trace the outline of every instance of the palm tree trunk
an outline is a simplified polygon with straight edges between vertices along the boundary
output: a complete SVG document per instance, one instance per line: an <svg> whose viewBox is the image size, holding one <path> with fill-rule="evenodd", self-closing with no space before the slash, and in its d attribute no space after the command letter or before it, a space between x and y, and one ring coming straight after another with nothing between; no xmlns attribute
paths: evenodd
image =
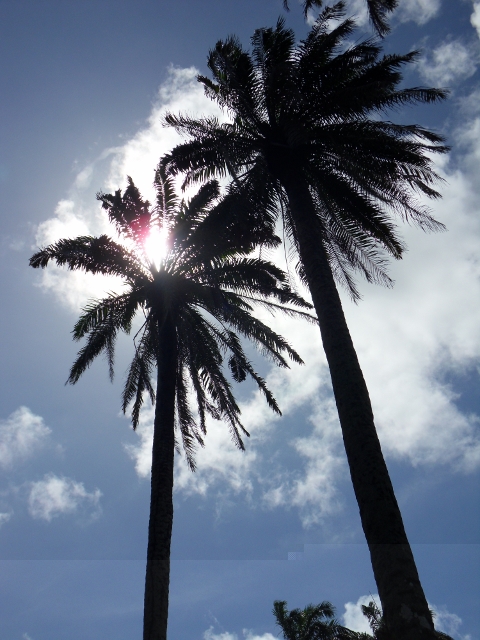
<svg viewBox="0 0 480 640"><path fill-rule="evenodd" d="M432 617L420 581L375 427L370 398L347 325L326 252L314 229L315 211L308 187L299 172L293 172L291 166L282 172L281 180L288 196L301 259L319 322L322 340L329 367L353 486L359 508L362 525L370 552L373 570L382 606L385 623L393 640L432 640L435 636Z"/></svg>
<svg viewBox="0 0 480 640"><path fill-rule="evenodd" d="M175 387L177 356L177 337L174 323L169 314L159 332L159 345L157 385L152 456L150 518L149 524L144 609L144 623L143 640L167 640L167 629L170 567L170 551L173 516L174 427Z"/></svg>

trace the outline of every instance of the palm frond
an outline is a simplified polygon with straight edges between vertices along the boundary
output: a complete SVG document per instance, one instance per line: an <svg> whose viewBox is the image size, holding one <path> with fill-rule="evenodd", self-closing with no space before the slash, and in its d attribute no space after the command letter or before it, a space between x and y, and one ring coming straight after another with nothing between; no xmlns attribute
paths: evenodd
<svg viewBox="0 0 480 640"><path fill-rule="evenodd" d="M96 274L119 276L129 280L138 280L144 278L145 272L139 259L125 248L105 235L99 237L81 236L74 239L62 239L36 252L30 259L29 264L35 268L45 268L51 260L59 266L66 266L71 270L80 270Z"/></svg>
<svg viewBox="0 0 480 640"><path fill-rule="evenodd" d="M115 226L118 233L134 241L139 249L141 249L148 235L150 229L152 213L150 207L150 203L142 198L140 193L130 176L127 177L128 185L122 196L120 189L113 194L97 193L97 199L102 202L102 207L107 211L109 219Z"/></svg>
<svg viewBox="0 0 480 640"><path fill-rule="evenodd" d="M177 419L177 424L181 435L183 447L188 465L191 471L196 471L195 456L196 444L204 445L203 440L200 435L195 421L190 410L188 398L188 389L184 374L180 361L177 371L176 411Z"/></svg>
<svg viewBox="0 0 480 640"><path fill-rule="evenodd" d="M398 5L398 0L365 0L367 5L369 15L372 25L378 34L383 37L389 33L390 29L387 19L389 13L393 12ZM314 7L320 7L324 4L322 0L303 0L303 12L306 20L309 13ZM343 11L345 6L345 2L338 2L331 8ZM288 0L284 0L283 5L285 10L289 11L289 7Z"/></svg>

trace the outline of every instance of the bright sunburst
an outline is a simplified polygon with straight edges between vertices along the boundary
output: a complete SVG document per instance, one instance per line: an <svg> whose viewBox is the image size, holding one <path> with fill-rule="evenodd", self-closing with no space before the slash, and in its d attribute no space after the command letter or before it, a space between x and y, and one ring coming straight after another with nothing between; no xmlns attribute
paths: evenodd
<svg viewBox="0 0 480 640"><path fill-rule="evenodd" d="M150 264L154 266L158 272L168 253L168 230L164 227L153 226L146 240L144 245L146 257Z"/></svg>

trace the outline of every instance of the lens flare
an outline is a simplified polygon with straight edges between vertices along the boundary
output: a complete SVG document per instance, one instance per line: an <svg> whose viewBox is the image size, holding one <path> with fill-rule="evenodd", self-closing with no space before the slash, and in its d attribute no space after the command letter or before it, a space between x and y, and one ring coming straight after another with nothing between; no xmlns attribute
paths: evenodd
<svg viewBox="0 0 480 640"><path fill-rule="evenodd" d="M168 253L168 231L165 227L161 227L154 226L150 231L144 245L146 257L150 264L154 266L158 272Z"/></svg>

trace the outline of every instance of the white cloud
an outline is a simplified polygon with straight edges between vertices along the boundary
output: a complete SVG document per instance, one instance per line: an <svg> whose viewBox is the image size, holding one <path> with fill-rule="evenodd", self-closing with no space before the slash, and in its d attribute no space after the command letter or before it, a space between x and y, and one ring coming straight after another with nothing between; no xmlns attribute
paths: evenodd
<svg viewBox="0 0 480 640"><path fill-rule="evenodd" d="M238 635L227 632L222 633L218 634L214 633L213 628L214 627L210 627L207 631L204 632L203 636L204 640L238 640Z"/></svg>
<svg viewBox="0 0 480 640"><path fill-rule="evenodd" d="M444 607L439 607L435 605L429 604L430 609L433 610L435 627L438 631L442 631L456 640L472 640L470 634L464 635L459 634L459 630L462 624L462 620L458 615L451 613Z"/></svg>
<svg viewBox="0 0 480 640"><path fill-rule="evenodd" d="M480 89L477 89L461 101L461 107L460 112L463 119L462 125L457 128L455 132L454 140L458 148L462 153L462 166L463 170L462 175L468 174L472 185L476 184L474 179L477 174L480 158ZM472 202L472 206L478 206L478 195L477 202Z"/></svg>
<svg viewBox="0 0 480 640"><path fill-rule="evenodd" d="M367 619L363 614L362 609L362 605L367 606L373 600L381 611L381 604L378 594L372 594L359 597L356 603L349 602L345 604L345 612L342 617L344 626L356 632L372 633ZM458 615L451 613L444 607L439 607L429 603L429 608L433 611L435 628L458 640L471 640L471 636L467 635L466 636L460 635L459 630L463 621Z"/></svg>
<svg viewBox="0 0 480 640"><path fill-rule="evenodd" d="M369 625L368 620L364 615L362 611L361 605L368 606L371 601L375 602L377 606L381 609L380 600L378 594L372 594L367 596L361 596L356 603L349 602L345 604L345 612L343 615L343 625L349 629L357 632L366 633L371 633L371 629Z"/></svg>
<svg viewBox="0 0 480 640"><path fill-rule="evenodd" d="M478 63L478 53L472 46L464 44L461 40L453 40L441 44L430 52L419 61L418 67L419 71L426 81L434 85L447 86L470 77L475 73Z"/></svg>
<svg viewBox="0 0 480 640"><path fill-rule="evenodd" d="M100 512L99 500L102 494L98 488L91 493L87 492L83 484L68 478L47 474L43 480L32 483L28 501L30 515L36 519L42 519L50 522L53 518L63 514L73 514L80 509L89 514L89 518L96 518Z"/></svg>
<svg viewBox="0 0 480 640"><path fill-rule="evenodd" d="M11 519L12 514L11 512L7 512L3 513L0 512L0 528L7 522Z"/></svg>
<svg viewBox="0 0 480 640"><path fill-rule="evenodd" d="M421 26L438 15L441 5L441 0L402 0L399 4L399 8L396 15L401 22L405 22L412 21Z"/></svg>
<svg viewBox="0 0 480 640"><path fill-rule="evenodd" d="M144 408L140 415L139 425L137 426L136 433L140 441L138 445L128 444L124 445L125 450L135 463L135 469L138 475L143 478L150 477L152 456L153 430L154 412L153 408Z"/></svg>
<svg viewBox="0 0 480 640"><path fill-rule="evenodd" d="M234 633L226 632L220 633L218 634L213 632L213 626L203 633L203 640L239 640L238 635ZM244 629L242 633L242 638L245 640L276 640L278 638L269 633L267 633L260 635L254 634L251 630Z"/></svg>
<svg viewBox="0 0 480 640"><path fill-rule="evenodd" d="M435 205L436 215L449 229L448 233L425 235L410 227L403 229L410 250L403 261L392 266L392 274L397 281L394 291L370 288L358 308L346 308L353 336L371 395L382 445L387 454L409 459L414 464L450 464L465 471L478 467L480 460L480 442L477 416L462 413L457 407L455 392L444 381L444 375L460 373L480 362L480 337L478 330L480 319L480 264L478 260L480 245L479 198L469 177L458 170L447 172L448 184L442 188L444 199Z"/></svg>
<svg viewBox="0 0 480 640"><path fill-rule="evenodd" d="M33 455L34 451L40 447L51 432L50 428L45 425L42 417L33 414L29 408L22 406L14 412L5 420L0 420L0 467L7 469L11 467L16 461L25 459Z"/></svg>
<svg viewBox="0 0 480 640"><path fill-rule="evenodd" d="M479 39L480 37L480 2L474 1L473 4L473 12L470 18L470 19L472 26L476 29Z"/></svg>
<svg viewBox="0 0 480 640"><path fill-rule="evenodd" d="M146 127L142 129L130 140L123 146L117 150L112 159L110 170L105 189L114 190L125 184L127 175L131 176L142 193L153 199L154 194L152 185L154 174L154 170L161 156L178 144L181 139L174 129L162 126L162 119L166 112L195 114L214 115L221 119L225 119L214 103L205 96L202 86L196 79L198 72L194 67L186 68L180 68L170 67L168 78L159 89L157 100L154 105Z"/></svg>
<svg viewBox="0 0 480 640"><path fill-rule="evenodd" d="M369 17L367 5L365 0L350 0L347 5L347 10L346 14L348 17L352 16L355 20L356 24L361 27L366 26L369 22Z"/></svg>
<svg viewBox="0 0 480 640"><path fill-rule="evenodd" d="M252 484L248 477L257 457L255 451L249 448L246 452L239 452L232 443L226 425L212 420L208 425L208 431L205 448L198 451L197 462L198 466L194 475L188 468L183 457L176 457L175 478L175 490L181 490L187 495L195 493L204 496L211 485L219 483L236 492L252 492ZM153 409L147 409L142 412L137 432L140 441L138 445L125 445L126 451L134 461L137 474L141 477L150 477L153 433L153 427L154 413Z"/></svg>
<svg viewBox="0 0 480 640"><path fill-rule="evenodd" d="M71 271L64 267L58 267L52 261L46 269L42 269L39 275L39 286L55 295L60 302L69 308L78 311L90 299L103 297L107 292L119 289L121 282L119 278L102 276L80 271ZM61 200L57 206L54 217L47 220L38 226L36 234L36 247L43 247L64 238L74 238L79 236L98 235L105 233L112 235L112 230L109 226L107 219L98 208L89 210L73 200Z"/></svg>
<svg viewBox="0 0 480 640"><path fill-rule="evenodd" d="M309 419L314 426L310 436L293 439L290 443L302 459L302 472L295 474L281 473L269 480L264 478L263 484L268 487L263 498L268 507L287 506L298 507L303 524L307 527L317 523L340 508L341 504L336 487L336 481L345 470L345 462L336 407L332 398L320 393L320 387L316 393L321 397L314 403L314 410Z"/></svg>

